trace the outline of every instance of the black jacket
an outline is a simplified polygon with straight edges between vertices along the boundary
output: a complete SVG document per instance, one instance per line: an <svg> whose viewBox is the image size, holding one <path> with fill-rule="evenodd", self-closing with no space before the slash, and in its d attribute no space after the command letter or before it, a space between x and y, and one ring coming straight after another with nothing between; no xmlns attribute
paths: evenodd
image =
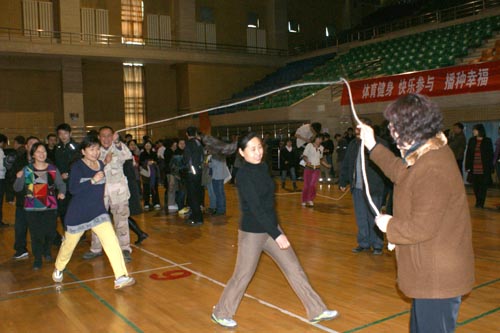
<svg viewBox="0 0 500 333"><path fill-rule="evenodd" d="M188 173L195 174L201 174L202 167L204 158L204 152L203 147L200 141L196 139L192 138L187 141L186 144L183 155L184 162L188 168Z"/></svg>
<svg viewBox="0 0 500 333"><path fill-rule="evenodd" d="M491 139L485 136L482 140L480 148L484 175L491 175L493 171L493 147ZM474 153L477 142L477 138L473 137L469 140L466 152L465 161L465 170L469 171L473 170L474 158Z"/></svg>
<svg viewBox="0 0 500 333"><path fill-rule="evenodd" d="M345 187L350 183L352 191L355 180L356 162L360 145L360 140L356 139L349 143L339 176L339 187ZM370 189L370 194L374 196L382 196L384 192L385 184L387 181L384 174L374 162L370 160L370 159L365 147L365 157L367 178ZM387 146L387 143L382 139L377 137L376 139L377 143Z"/></svg>
<svg viewBox="0 0 500 333"><path fill-rule="evenodd" d="M288 151L286 147L283 147L280 151L280 169L283 170L288 170L293 167L296 168L298 165L298 152L296 148L294 147L293 146L291 151Z"/></svg>

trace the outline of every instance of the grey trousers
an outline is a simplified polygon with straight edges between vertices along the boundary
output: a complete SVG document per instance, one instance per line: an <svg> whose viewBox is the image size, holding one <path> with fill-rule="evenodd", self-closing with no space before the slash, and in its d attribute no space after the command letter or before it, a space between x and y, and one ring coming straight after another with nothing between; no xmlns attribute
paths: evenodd
<svg viewBox="0 0 500 333"><path fill-rule="evenodd" d="M262 251L269 255L277 264L306 309L308 318L312 319L326 310L326 306L318 294L314 291L293 250L291 247L285 250L280 249L275 241L266 233L250 233L239 230L238 241L238 254L235 269L233 274L222 294L218 303L213 310L216 317L229 319L233 317L252 278L259 262Z"/></svg>

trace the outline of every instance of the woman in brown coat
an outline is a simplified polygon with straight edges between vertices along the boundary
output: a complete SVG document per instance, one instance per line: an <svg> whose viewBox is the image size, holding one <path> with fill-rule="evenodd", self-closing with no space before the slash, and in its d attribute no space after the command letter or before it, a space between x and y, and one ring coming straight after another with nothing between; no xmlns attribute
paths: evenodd
<svg viewBox="0 0 500 333"><path fill-rule="evenodd" d="M370 127L361 124L361 136L370 152L370 157L394 183L394 215L381 215L376 218L377 226L387 234L388 241L396 245L396 253L399 288L404 294L413 299L411 311L410 333L431 332L454 332L462 295L470 292L474 282L474 259L472 245L470 215L464 185L453 154L447 143L447 139L442 132L442 115L437 106L426 97L416 94L410 94L401 97L387 107L384 113L385 118L389 121L389 128L400 149L403 159L394 156L388 149L381 145L377 145Z"/></svg>

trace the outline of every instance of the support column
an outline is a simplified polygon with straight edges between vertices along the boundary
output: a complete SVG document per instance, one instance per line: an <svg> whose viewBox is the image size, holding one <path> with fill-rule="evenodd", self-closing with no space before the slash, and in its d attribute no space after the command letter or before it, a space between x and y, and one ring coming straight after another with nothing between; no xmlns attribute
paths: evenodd
<svg viewBox="0 0 500 333"><path fill-rule="evenodd" d="M287 9L286 0L272 0L274 1L269 1L267 17L269 18L268 34L269 48L288 50L288 26Z"/></svg>
<svg viewBox="0 0 500 333"><path fill-rule="evenodd" d="M81 34L80 0L58 0L59 24L59 28L62 33L66 33ZM61 43L70 43L71 40L76 41L80 41L80 36L72 36L63 35L61 38Z"/></svg>
<svg viewBox="0 0 500 333"><path fill-rule="evenodd" d="M193 42L196 41L196 0L174 0L175 34L175 39L179 41L189 41Z"/></svg>
<svg viewBox="0 0 500 333"><path fill-rule="evenodd" d="M64 122L70 124L74 131L73 136L77 139L81 138L85 133L84 109L83 98L83 88L82 67L81 58L68 58L62 60L62 88L63 106Z"/></svg>

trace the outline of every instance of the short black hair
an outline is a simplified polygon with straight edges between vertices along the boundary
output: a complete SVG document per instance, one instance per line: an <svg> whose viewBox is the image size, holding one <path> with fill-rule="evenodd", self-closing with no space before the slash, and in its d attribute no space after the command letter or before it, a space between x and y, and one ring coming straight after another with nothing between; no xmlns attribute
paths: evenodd
<svg viewBox="0 0 500 333"><path fill-rule="evenodd" d="M459 122L457 122L452 125L455 126L461 129L462 131L464 128L464 127L463 123Z"/></svg>
<svg viewBox="0 0 500 333"><path fill-rule="evenodd" d="M321 124L317 122L314 122L310 124L311 127L315 132L317 134L321 133L322 126Z"/></svg>
<svg viewBox="0 0 500 333"><path fill-rule="evenodd" d="M107 129L111 130L112 133L114 133L114 129L110 126L106 125L101 127L100 127L98 131L100 133L102 130Z"/></svg>
<svg viewBox="0 0 500 333"><path fill-rule="evenodd" d="M81 142L79 147L80 147L81 150L83 150L90 147L95 145L100 146L101 146L101 144L99 140L96 136L92 135L86 135Z"/></svg>
<svg viewBox="0 0 500 333"><path fill-rule="evenodd" d="M32 158L34 154L38 148L38 147L43 146L45 149L45 145L41 142L37 142L33 144L30 151L30 155Z"/></svg>
<svg viewBox="0 0 500 333"><path fill-rule="evenodd" d="M29 142L29 141L34 139L38 141L40 141L40 139L38 137L34 136L28 136L30 137L26 138L25 143Z"/></svg>
<svg viewBox="0 0 500 333"><path fill-rule="evenodd" d="M49 133L46 137L47 141L50 137L56 137L57 138L56 134L52 133Z"/></svg>
<svg viewBox="0 0 500 333"><path fill-rule="evenodd" d="M486 131L484 125L482 123L478 123L473 126L473 130L477 130L478 132L478 136L481 137L486 137Z"/></svg>
<svg viewBox="0 0 500 333"><path fill-rule="evenodd" d="M238 141L238 147L239 149L244 150L246 147L249 141L256 137L260 139L258 140L261 140L260 136L257 133L253 132L249 132L245 134L242 134Z"/></svg>
<svg viewBox="0 0 500 333"><path fill-rule="evenodd" d="M56 132L60 131L58 130L63 130L71 133L72 130L70 125L66 123L61 123L63 124L59 124L56 128Z"/></svg>
<svg viewBox="0 0 500 333"><path fill-rule="evenodd" d="M198 133L198 131L196 127L192 126L191 126L186 129L186 131L187 135L193 137L197 135Z"/></svg>
<svg viewBox="0 0 500 333"><path fill-rule="evenodd" d="M19 144L24 145L26 142L26 140L24 136L18 135L20 136L16 136L14 139L14 141L18 143Z"/></svg>
<svg viewBox="0 0 500 333"><path fill-rule="evenodd" d="M0 143L4 142L7 143L8 141L7 135L6 137L4 134L0 133Z"/></svg>

